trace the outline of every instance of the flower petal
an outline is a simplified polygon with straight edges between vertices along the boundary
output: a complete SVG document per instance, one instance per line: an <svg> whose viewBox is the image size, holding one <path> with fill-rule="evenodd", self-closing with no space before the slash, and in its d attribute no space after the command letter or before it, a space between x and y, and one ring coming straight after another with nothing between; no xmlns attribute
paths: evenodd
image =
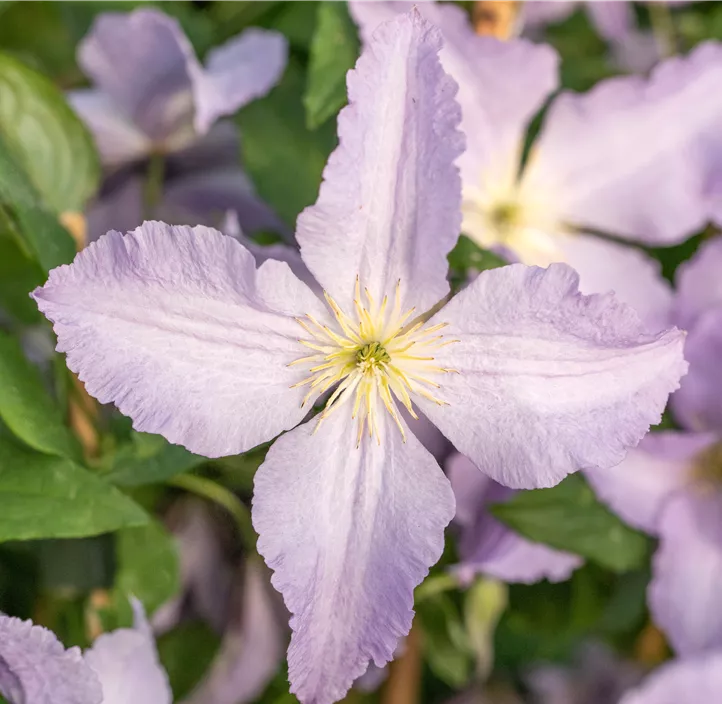
<svg viewBox="0 0 722 704"><path fill-rule="evenodd" d="M439 32L414 11L379 27L348 78L349 105L338 115L339 146L329 158L317 203L298 216L298 236L303 258L314 276L345 310L352 310L356 276L378 300L392 295L400 279L404 311L415 305L419 312L429 309L448 293L446 256L458 238L460 223L460 180L454 161L463 150L463 136L456 129L460 119L459 107L455 101L456 85L442 70L437 54L442 41Z"/></svg>
<svg viewBox="0 0 722 704"><path fill-rule="evenodd" d="M424 398L415 399L420 408L457 448L496 481L514 488L550 487L579 468L610 467L622 460L626 449L637 444L651 424L659 421L669 393L677 388L687 365L682 358L683 334L676 330L648 336L633 311L609 295L582 296L578 291L578 275L565 264L552 264L547 270L517 264L484 272L429 321L429 325L448 322L448 338L460 341L441 348L435 355L435 365L458 371L438 377L441 387L433 393L449 405L438 405Z"/></svg>
<svg viewBox="0 0 722 704"><path fill-rule="evenodd" d="M665 633L671 645L679 655L687 657L708 650L722 648L722 598L719 587L722 577L722 496L719 492L695 493L690 491L675 497L665 506L660 521L660 544L653 561L653 578L649 586L648 596L651 613L655 621Z"/></svg>
<svg viewBox="0 0 722 704"><path fill-rule="evenodd" d="M637 448L630 451L621 463L613 467L587 471L586 476L598 497L627 523L655 536L659 527L659 517L666 501L677 491L685 487L691 480L691 460L697 454L716 441L716 436L709 434L701 435L670 431L651 433L644 437Z"/></svg>
<svg viewBox="0 0 722 704"><path fill-rule="evenodd" d="M103 13L96 18L89 33L79 45L78 62L83 70L103 92L107 94L121 112L127 116L155 143L178 140L181 133L192 133L193 103L189 70L201 71L200 66L189 43L176 20L155 9L140 8L130 13Z"/></svg>
<svg viewBox="0 0 722 704"><path fill-rule="evenodd" d="M671 401L675 417L688 429L698 431L712 430L722 433L722 366L719 362L722 358L722 306L720 309L707 312L699 319L688 334L684 349L685 357L689 363L689 372L683 381L679 390L672 397Z"/></svg>
<svg viewBox="0 0 722 704"><path fill-rule="evenodd" d="M671 661L653 672L640 686L627 693L619 704L679 704L683 702L698 704L715 704L719 699L722 688L722 653L708 653L697 658Z"/></svg>
<svg viewBox="0 0 722 704"><path fill-rule="evenodd" d="M487 510L488 504L505 502L515 493L488 478L463 455L455 454L447 462L446 467L457 501L457 517L466 523L461 535L459 549L461 560L456 568L463 581L469 581L478 573L509 582L533 583L545 579L552 581L564 581L584 562L579 556L553 549L540 543L535 543L520 536L495 519ZM470 507L470 497L476 498L476 506ZM466 522L473 510L472 521Z"/></svg>
<svg viewBox="0 0 722 704"><path fill-rule="evenodd" d="M284 36L278 32L255 28L251 28L208 53L205 70L197 70L197 64L191 64L191 72L196 111L195 116L195 129L204 134L219 117L233 113L252 100L264 96L280 79L287 62L288 45Z"/></svg>
<svg viewBox="0 0 722 704"><path fill-rule="evenodd" d="M105 94L93 89L83 89L70 92L67 96L68 101L86 125L92 134L103 165L107 167L114 168L143 157L150 153L152 146L151 142L130 120L125 118Z"/></svg>
<svg viewBox="0 0 722 704"><path fill-rule="evenodd" d="M134 621L134 629L121 629L99 636L91 647L85 654L85 661L97 674L103 689L102 704L172 704L172 694L167 675L160 663L152 632L146 620L142 605L138 600L133 599Z"/></svg>
<svg viewBox="0 0 722 704"><path fill-rule="evenodd" d="M440 29L444 38L444 44L439 54L444 69L459 85L457 98L462 110L461 128L467 139L467 150L458 160L464 186L479 186L483 174L488 173L492 179L500 171L513 177L517 175L525 132L529 122L558 84L558 56L551 47L517 39L506 41L477 36L464 10L449 3L424 2L417 5L422 16ZM364 41L368 43L373 32L380 23L412 8L413 2L349 2L349 8L360 28Z"/></svg>
<svg viewBox="0 0 722 704"><path fill-rule="evenodd" d="M674 57L660 64L647 80L636 77L621 77L604 81L585 95L563 94L551 107L524 180L525 189L547 193L553 199L559 215L569 223L652 243L669 244L681 241L705 223L710 215L705 192L710 146L719 141L718 128L722 114L722 93L717 89L722 79L722 44L707 43L699 46L688 57Z"/></svg>
<svg viewBox="0 0 722 704"><path fill-rule="evenodd" d="M631 35L636 27L635 15L630 3L622 1L610 2L586 2L586 8L595 27L600 36L607 40L621 42Z"/></svg>
<svg viewBox="0 0 722 704"><path fill-rule="evenodd" d="M26 621L0 614L0 695L8 700L9 704L101 704L103 697L101 686L95 674L85 663L79 649L75 647L66 650L51 631Z"/></svg>
<svg viewBox="0 0 722 704"><path fill-rule="evenodd" d="M554 244L559 247L562 259L576 270L580 277L580 290L583 294L614 292L618 300L631 306L637 312L649 331L657 331L669 326L673 295L671 285L662 276L660 264L639 249L582 233L571 235L560 235L554 238Z"/></svg>
<svg viewBox="0 0 722 704"><path fill-rule="evenodd" d="M316 422L305 424L276 440L256 475L253 508L254 525L259 533L259 550L275 573L272 580L292 614L291 625L294 632L289 650L289 675L293 691L304 704L330 704L342 698L355 679L364 673L371 659L379 668L392 658L398 639L409 632L413 615L413 591L442 553L444 528L454 515L454 498L449 484L432 456L407 429L405 444L396 426L384 415L380 417L380 443L365 437L358 448L356 426L348 403L325 419L315 433Z"/></svg>
<svg viewBox="0 0 722 704"><path fill-rule="evenodd" d="M703 243L692 258L680 264L675 274L677 293L674 309L674 320L677 325L688 330L694 326L698 318L705 312L722 307L722 278L719 274L722 269L722 237L717 237Z"/></svg>
<svg viewBox="0 0 722 704"><path fill-rule="evenodd" d="M281 263L268 261L256 270L253 256L235 240L203 226L193 228L149 222L125 236L113 231L80 253L73 264L53 270L45 286L33 292L41 310L54 324L59 350L67 353L67 364L84 382L89 393L104 403L112 402L133 419L136 430L159 433L197 453L215 457L245 451L296 425L306 415L300 404L306 389L289 387L305 378L304 372L287 365L305 352L297 340L307 337L293 316L313 313L325 322L329 318L318 298Z"/></svg>

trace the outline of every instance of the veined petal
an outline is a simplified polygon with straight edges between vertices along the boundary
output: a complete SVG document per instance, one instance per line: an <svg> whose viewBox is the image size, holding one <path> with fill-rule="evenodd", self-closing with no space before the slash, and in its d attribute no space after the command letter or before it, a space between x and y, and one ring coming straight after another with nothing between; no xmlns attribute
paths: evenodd
<svg viewBox="0 0 722 704"><path fill-rule="evenodd" d="M464 10L449 3L425 2L417 4L422 16L440 29L444 38L444 44L439 54L444 69L459 85L457 98L462 110L461 128L467 138L467 150L458 160L464 186L481 187L483 173L495 179L502 173L515 177L518 171L525 131L531 119L558 84L558 55L549 45L538 45L519 39L504 41L489 37L480 37L474 31ZM360 28L363 39L367 44L377 26L398 14L409 11L415 3L394 1L364 2L357 0L349 3L349 8Z"/></svg>
<svg viewBox="0 0 722 704"><path fill-rule="evenodd" d="M454 515L454 500L450 485L432 456L406 428L406 443L387 413L379 417L379 443L366 438L359 446L349 403L326 418L317 429L314 420L277 439L255 477L253 519L260 536L258 549L275 573L272 580L292 614L291 625L294 632L289 650L289 675L293 691L304 704L330 704L342 698L355 679L365 672L370 660L380 667L392 658L398 639L409 632L413 615L413 591L442 553L444 528Z"/></svg>
<svg viewBox="0 0 722 704"><path fill-rule="evenodd" d="M126 115L155 143L178 142L182 132L192 136L193 103L190 70L201 70L192 48L176 20L155 9L140 8L130 13L103 13L96 18L89 33L79 45L78 62L83 70L103 92L109 96L120 111Z"/></svg>
<svg viewBox="0 0 722 704"><path fill-rule="evenodd" d="M89 667L97 674L103 689L102 704L172 704L172 694L167 675L160 664L152 632L146 620L142 605L133 598L134 622L134 629L121 629L99 636L89 650L85 654L85 660Z"/></svg>
<svg viewBox="0 0 722 704"><path fill-rule="evenodd" d="M704 493L690 491L676 496L665 506L660 519L660 543L653 561L653 578L648 589L649 606L654 620L664 632L678 655L687 657L709 650L722 649L722 596L719 587L722 576L722 493L717 491Z"/></svg>
<svg viewBox="0 0 722 704"><path fill-rule="evenodd" d="M697 704L715 704L719 699L722 688L722 652L712 652L690 659L671 661L653 672L641 685L625 695L619 704L679 704L686 702Z"/></svg>
<svg viewBox="0 0 722 704"><path fill-rule="evenodd" d="M535 543L522 537L496 520L488 510L490 504L501 503L510 499L514 491L500 485L487 477L467 458L457 453L447 460L446 469L457 499L457 518L463 525L459 546L460 562L456 569L462 580L467 581L478 573L508 582L532 583L545 579L552 581L564 581L584 562L579 556L553 549L540 543ZM470 506L472 499L476 505Z"/></svg>
<svg viewBox="0 0 722 704"><path fill-rule="evenodd" d="M716 436L711 434L693 434L674 431L652 432L644 437L637 448L631 450L620 464L609 468L587 471L586 476L598 497L626 522L635 527L653 535L657 534L659 527L659 519L665 503L674 493L683 489L691 483L692 461L695 456L716 441Z"/></svg>
<svg viewBox="0 0 722 704"><path fill-rule="evenodd" d="M106 94L94 89L83 89L70 92L67 96L68 101L92 133L94 140L104 166L112 168L145 157L151 150L153 142L119 111Z"/></svg>
<svg viewBox="0 0 722 704"><path fill-rule="evenodd" d="M238 241L205 227L170 226L157 222L149 222L125 236L112 231L81 252L72 264L51 271L47 284L33 293L40 309L54 324L59 350L67 353L67 365L81 377L89 393L104 403L112 402L133 419L136 430L159 433L194 452L213 457L243 452L300 423L306 411L301 408L304 388L289 388L304 379L304 372L288 364L298 358L303 331L293 317L311 313L324 322L329 318L318 298L292 274L287 265L269 260L256 270L253 257Z"/></svg>
<svg viewBox="0 0 722 704"><path fill-rule="evenodd" d="M514 488L550 487L578 468L611 467L623 459L626 449L637 444L653 423L659 422L669 394L677 388L687 366L682 357L684 334L676 330L649 336L633 311L610 295L579 295L577 274L565 264L553 264L547 269L514 265L484 272L429 321L430 325L446 321L448 337L460 342L443 347L434 355L436 365L459 372L445 375L435 395L447 405L438 405L422 397L417 400L419 407L457 448L496 481Z"/></svg>
<svg viewBox="0 0 722 704"><path fill-rule="evenodd" d="M299 215L297 236L305 262L322 287L331 294L343 310L352 310L357 275L377 300L392 294L401 280L401 310L427 311L448 293L446 256L458 238L460 223L461 182L454 161L463 150L463 137L456 128L460 119L460 108L454 99L457 84L443 72L437 54L441 44L441 34L415 11L380 26L348 77L349 104L338 117L339 146L329 158L317 203Z"/></svg>
<svg viewBox="0 0 722 704"><path fill-rule="evenodd" d="M211 51L207 58L205 69L198 70L197 64L191 64L195 105L195 128L202 135L219 117L233 113L252 100L264 96L280 79L287 62L288 46L286 39L281 33L257 28L251 28Z"/></svg>
<svg viewBox="0 0 722 704"><path fill-rule="evenodd" d="M722 350L722 307L706 313L699 318L687 336L684 353L689 365L689 372L682 382L681 387L672 397L671 402L675 417L688 429L698 431L714 430L718 433L722 432Z"/></svg>
<svg viewBox="0 0 722 704"><path fill-rule="evenodd" d="M96 674L87 666L79 649L75 647L66 650L51 631L26 621L0 614L0 694L11 704L101 704L104 696Z"/></svg>
<svg viewBox="0 0 722 704"><path fill-rule="evenodd" d="M706 189L710 167L710 154L720 141L719 126L722 115L722 44L705 42L688 56L670 58L659 65L648 79L633 77L614 78L603 82L585 95L563 94L551 107L523 180L524 187L553 194L558 213L569 223L653 243L673 243L681 241L705 223L710 216Z"/></svg>
<svg viewBox="0 0 722 704"><path fill-rule="evenodd" d="M684 329L691 329L702 314L713 309L722 308L722 278L719 274L722 269L722 237L717 237L703 243L692 258L680 264L675 275L677 294L673 311L675 323Z"/></svg>

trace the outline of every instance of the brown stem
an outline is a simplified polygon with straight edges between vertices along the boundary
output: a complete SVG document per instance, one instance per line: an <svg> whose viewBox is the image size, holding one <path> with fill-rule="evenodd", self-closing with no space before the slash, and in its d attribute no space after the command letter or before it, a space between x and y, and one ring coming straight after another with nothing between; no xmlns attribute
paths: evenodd
<svg viewBox="0 0 722 704"><path fill-rule="evenodd" d="M417 704L420 700L420 689L422 668L421 635L420 628L415 622L406 640L404 654L391 663L389 676L383 688L380 700L381 704Z"/></svg>

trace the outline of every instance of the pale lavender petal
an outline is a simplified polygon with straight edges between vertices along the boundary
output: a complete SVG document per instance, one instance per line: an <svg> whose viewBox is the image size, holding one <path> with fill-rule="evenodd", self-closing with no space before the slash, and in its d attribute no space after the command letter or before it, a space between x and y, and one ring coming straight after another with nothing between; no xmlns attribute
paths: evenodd
<svg viewBox="0 0 722 704"><path fill-rule="evenodd" d="M256 475L253 508L254 524L260 535L258 549L275 573L272 580L292 614L291 625L294 632L289 650L289 675L293 691L304 704L330 704L342 698L354 680L366 671L370 660L380 667L392 658L398 640L410 631L414 590L443 552L444 529L454 514L453 491L434 459L406 428L406 443L386 413L379 417L379 444L373 441L357 444L357 432L348 403L327 417L317 430L314 420L277 439Z"/></svg>
<svg viewBox="0 0 722 704"><path fill-rule="evenodd" d="M675 280L677 291L674 309L674 322L684 329L691 329L701 315L708 311L722 307L722 278L719 273L722 269L722 237L716 237L703 243L692 258L682 263L676 271Z"/></svg>
<svg viewBox="0 0 722 704"><path fill-rule="evenodd" d="M79 649L75 648L66 649L51 631L26 621L0 614L0 694L11 704L101 704L104 696L96 674L87 666Z"/></svg>
<svg viewBox="0 0 722 704"><path fill-rule="evenodd" d="M656 331L669 327L673 296L671 285L662 275L660 263L639 249L591 235L581 233L570 235L557 235L553 243L558 247L561 259L577 271L580 277L580 290L583 294L614 292L618 300L629 305L637 312L649 331Z"/></svg>
<svg viewBox="0 0 722 704"><path fill-rule="evenodd" d="M70 92L67 96L68 101L86 125L92 134L103 165L112 168L144 157L149 154L152 148L152 141L120 112L105 93L93 89L83 89Z"/></svg>
<svg viewBox="0 0 722 704"><path fill-rule="evenodd" d="M284 659L286 636L276 612L266 567L256 558L248 559L239 613L233 616L223 640L220 650L209 671L184 704L242 704L255 700L264 690Z"/></svg>
<svg viewBox="0 0 722 704"><path fill-rule="evenodd" d="M709 206L705 192L711 149L720 142L719 124L722 117L722 45L715 43L706 43L697 47L689 56L669 58L656 68L649 79L622 77L604 81L585 95L564 94L555 101L548 114L524 179L524 188L545 193L554 203L558 216L570 223L651 243L670 244L681 241L703 225L709 217Z"/></svg>
<svg viewBox="0 0 722 704"><path fill-rule="evenodd" d="M200 71L200 66L189 43L176 20L155 9L140 8L130 13L104 13L96 17L89 33L79 44L78 62L85 73L91 77L97 87L109 96L120 111L130 118L155 144L175 145L193 136L193 100L189 70Z"/></svg>
<svg viewBox="0 0 722 704"><path fill-rule="evenodd" d="M89 393L104 403L112 402L133 419L136 430L157 433L200 454L213 457L243 452L298 424L305 414L301 404L305 388L289 388L304 378L305 372L287 364L303 356L305 349L297 340L309 338L293 317L310 313L327 322L327 312L316 296L292 274L287 265L269 260L256 270L253 256L235 240L208 228L173 227L157 222L149 222L125 236L113 231L79 253L73 264L52 270L46 285L33 293L41 311L53 321L60 351L67 352L67 365L81 377Z"/></svg>
<svg viewBox="0 0 722 704"><path fill-rule="evenodd" d="M675 417L688 429L699 431L713 430L720 433L722 429L722 308L707 312L698 320L687 336L684 352L686 359L689 363L689 372L683 381L679 390L672 397L671 402Z"/></svg>
<svg viewBox="0 0 722 704"><path fill-rule="evenodd" d="M534 2L524 2L521 10L525 29L534 29L549 24L558 23L568 18L580 3L568 0L535 0Z"/></svg>
<svg viewBox="0 0 722 704"><path fill-rule="evenodd" d="M416 411L417 418L412 417L402 405L400 411L411 431L421 443L434 457L441 466L453 448L448 441L443 435L424 414Z"/></svg>
<svg viewBox="0 0 722 704"><path fill-rule="evenodd" d="M664 632L677 654L686 657L712 649L722 649L722 593L719 586L722 581L722 494L714 488L703 486L676 496L670 500L663 510L660 521L660 543L653 560L653 577L648 589L648 600L653 619Z"/></svg>
<svg viewBox="0 0 722 704"><path fill-rule="evenodd" d="M443 72L437 55L441 42L440 32L414 11L380 26L348 77L349 105L338 115L339 146L331 156L325 170L318 201L299 216L297 236L305 263L325 290L335 298L343 310L352 310L357 277L377 300L393 295L399 280L403 311L415 306L419 312L429 309L448 293L446 256L458 238L460 223L461 182L454 161L463 150L463 136L456 130L460 117L455 83Z"/></svg>
<svg viewBox="0 0 722 704"><path fill-rule="evenodd" d="M448 405L438 405L422 397L417 400L419 407L457 448L493 479L513 488L550 487L577 469L613 466L623 459L626 449L636 445L653 423L659 422L669 394L677 388L686 368L682 355L684 335L675 329L658 335L648 335L634 312L611 295L582 296L578 291L578 275L565 264L553 264L546 270L517 264L484 272L429 321L431 325L448 322L447 338L460 340L435 352L435 365L458 371L438 377L441 388L433 392Z"/></svg>
<svg viewBox="0 0 722 704"><path fill-rule="evenodd" d="M644 31L634 31L621 41L612 43L610 48L614 64L626 72L641 74L648 73L661 58L658 42L652 32Z"/></svg>
<svg viewBox="0 0 722 704"><path fill-rule="evenodd" d="M553 549L540 543L535 543L520 536L495 519L488 510L489 504L502 503L510 499L515 492L498 484L484 475L469 459L456 453L447 461L446 468L457 500L457 516L464 524L459 544L460 562L455 568L463 581L469 581L475 574L482 574L508 582L532 583L545 579L552 581L565 581L583 562L579 556ZM472 499L475 503L472 509Z"/></svg>
<svg viewBox="0 0 722 704"><path fill-rule="evenodd" d="M97 674L103 689L102 704L172 704L172 694L167 675L160 663L154 639L140 602L133 598L134 622L134 629L121 629L99 636L84 656L87 664Z"/></svg>
<svg viewBox="0 0 722 704"><path fill-rule="evenodd" d="M210 52L207 58L205 70L196 70L196 64L192 65L191 71L195 104L195 128L200 133L206 132L219 117L233 113L252 100L264 96L280 79L287 62L288 46L285 37L277 32L255 28L251 28Z"/></svg>
<svg viewBox="0 0 722 704"><path fill-rule="evenodd" d="M613 467L587 471L586 476L598 497L627 523L653 535L658 534L659 518L666 502L673 494L691 483L692 461L694 456L716 441L716 436L709 434L693 434L674 431L652 432L644 437L637 448L631 450L620 464Z"/></svg>
<svg viewBox="0 0 722 704"><path fill-rule="evenodd" d="M457 98L462 110L461 128L467 138L467 149L459 160L464 187L481 187L484 177L488 181L498 180L500 175L516 177L525 133L529 122L558 84L558 56L551 47L517 39L506 41L476 35L466 12L450 3L423 2L418 4L418 9L425 18L440 29L444 38L444 44L439 55L444 69L459 85ZM366 42L380 23L413 7L413 3L399 2L355 2L348 4Z"/></svg>
<svg viewBox="0 0 722 704"><path fill-rule="evenodd" d="M592 22L600 36L609 41L622 41L632 34L637 25L631 3L621 0L610 1L604 0L586 3L586 8Z"/></svg>
<svg viewBox="0 0 722 704"><path fill-rule="evenodd" d="M675 660L663 665L655 671L638 687L624 696L619 704L680 704L689 702L691 704L717 704L722 696L722 652L711 652L692 659Z"/></svg>

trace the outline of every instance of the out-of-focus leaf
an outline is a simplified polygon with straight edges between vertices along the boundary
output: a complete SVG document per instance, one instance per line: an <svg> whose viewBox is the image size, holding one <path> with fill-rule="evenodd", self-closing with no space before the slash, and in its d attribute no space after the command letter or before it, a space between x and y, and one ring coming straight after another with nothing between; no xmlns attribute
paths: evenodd
<svg viewBox="0 0 722 704"><path fill-rule="evenodd" d="M154 520L142 526L120 530L116 535L116 590L125 597L134 596L144 604L148 614L152 614L157 608L177 593L180 585L179 560L178 552L173 538L161 524Z"/></svg>
<svg viewBox="0 0 722 704"><path fill-rule="evenodd" d="M492 506L491 511L497 518L522 535L532 540L588 558L616 572L622 572L641 567L646 556L648 543L644 536L626 525L597 500L587 483L579 474L573 474L553 488L519 492L509 502Z"/></svg>
<svg viewBox="0 0 722 704"><path fill-rule="evenodd" d="M53 212L80 211L97 188L100 176L100 167L93 141L85 127L69 106L62 93L46 78L8 55L0 53L0 132L17 162L25 171L45 203Z"/></svg>
<svg viewBox="0 0 722 704"><path fill-rule="evenodd" d="M359 53L359 42L356 27L349 15L348 9L345 3L327 1L319 3L317 25L311 46L306 92L304 96L304 103L306 110L306 124L311 129L315 129L337 113L346 102L346 74L354 65Z"/></svg>
<svg viewBox="0 0 722 704"><path fill-rule="evenodd" d="M148 515L129 498L115 488L71 460L43 455L25 450L0 437L0 541L38 539L84 537L113 531L124 527L142 525L148 521Z"/></svg>
<svg viewBox="0 0 722 704"><path fill-rule="evenodd" d="M43 283L43 272L37 264L23 253L16 240L0 231L0 307L8 314L18 322L29 325L41 321L41 316L34 302L28 295L32 290Z"/></svg>
<svg viewBox="0 0 722 704"><path fill-rule="evenodd" d="M113 564L112 543L109 535L103 535L82 539L48 539L28 544L38 557L42 587L47 589L62 590L65 595L76 594L99 588L106 588L112 585Z"/></svg>
<svg viewBox="0 0 722 704"><path fill-rule="evenodd" d="M38 371L27 361L17 340L0 331L0 417L14 434L29 446L42 452L76 459L80 457L80 448L75 438L64 424L61 413L43 387Z"/></svg>
<svg viewBox="0 0 722 704"><path fill-rule="evenodd" d="M464 595L464 621L469 643L475 656L477 677L483 682L490 674L494 661L494 635L498 622L508 603L508 590L506 585L502 582L492 579L481 578L476 580Z"/></svg>
<svg viewBox="0 0 722 704"><path fill-rule="evenodd" d="M265 17L262 23L265 27L276 30L284 34L288 39L292 49L300 53L309 51L312 42L316 24L316 17L318 2L310 1L302 2L279 2L278 11Z"/></svg>
<svg viewBox="0 0 722 704"><path fill-rule="evenodd" d="M109 472L103 476L108 480L120 486L139 486L145 484L156 483L185 472L207 461L204 457L192 454L180 446L170 444L160 436L132 431L130 442L123 444L113 456Z"/></svg>
<svg viewBox="0 0 722 704"><path fill-rule="evenodd" d="M65 263L72 261L76 251L75 244L71 236L59 223L57 217L42 201L38 193L23 170L10 152L3 137L3 132L0 128L0 232L10 234L28 256L33 258L46 271Z"/></svg>
<svg viewBox="0 0 722 704"><path fill-rule="evenodd" d="M251 103L240 112L238 118L242 133L242 145L245 168L252 177L259 193L292 228L300 211L316 200L325 163L336 142L333 124L327 123L313 133L306 128L302 98L304 87L304 75L300 64L292 57L281 83L265 98Z"/></svg>

